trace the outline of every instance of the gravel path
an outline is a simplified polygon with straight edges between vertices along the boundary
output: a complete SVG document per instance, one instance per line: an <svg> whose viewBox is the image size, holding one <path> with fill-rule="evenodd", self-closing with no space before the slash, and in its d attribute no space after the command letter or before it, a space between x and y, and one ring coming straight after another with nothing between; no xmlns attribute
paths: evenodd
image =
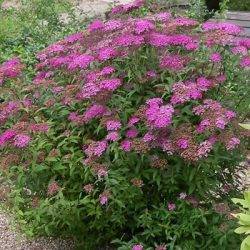
<svg viewBox="0 0 250 250"><path fill-rule="evenodd" d="M7 212L1 212L0 210L0 250L73 250L74 248L73 243L70 241L65 240L61 239L55 239L47 237L48 238L38 238L31 241L29 240L23 235L15 229L13 227L11 216L6 213Z"/></svg>

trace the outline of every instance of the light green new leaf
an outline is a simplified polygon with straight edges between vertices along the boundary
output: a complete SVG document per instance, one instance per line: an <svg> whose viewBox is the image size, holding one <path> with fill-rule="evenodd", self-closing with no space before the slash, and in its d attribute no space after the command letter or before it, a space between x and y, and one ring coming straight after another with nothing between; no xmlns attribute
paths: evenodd
<svg viewBox="0 0 250 250"><path fill-rule="evenodd" d="M241 245L241 249L239 250L250 250L250 236L247 236L243 241Z"/></svg>
<svg viewBox="0 0 250 250"><path fill-rule="evenodd" d="M240 126L245 129L250 130L250 124L247 124L239 123Z"/></svg>
<svg viewBox="0 0 250 250"><path fill-rule="evenodd" d="M232 200L235 204L239 204L243 206L245 208L250 208L250 201L245 200L243 199L233 198Z"/></svg>
<svg viewBox="0 0 250 250"><path fill-rule="evenodd" d="M243 234L244 233L249 234L250 232L250 226L241 226L237 228L237 230L236 228L234 232L238 234Z"/></svg>

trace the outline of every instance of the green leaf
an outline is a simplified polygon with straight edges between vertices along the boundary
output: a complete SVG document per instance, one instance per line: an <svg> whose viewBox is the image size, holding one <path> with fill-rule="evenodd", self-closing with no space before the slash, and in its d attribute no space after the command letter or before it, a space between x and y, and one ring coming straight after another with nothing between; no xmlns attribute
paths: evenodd
<svg viewBox="0 0 250 250"><path fill-rule="evenodd" d="M239 213L238 215L237 213L237 218L238 218L241 225L246 225L250 226L250 215L241 213Z"/></svg>
<svg viewBox="0 0 250 250"><path fill-rule="evenodd" d="M243 234L244 233L249 234L250 232L250 226L241 226L237 228L237 230L236 228L234 232L238 234Z"/></svg>
<svg viewBox="0 0 250 250"><path fill-rule="evenodd" d="M240 250L249 250L250 248L250 236L247 236L243 241L241 245L241 246Z"/></svg>
<svg viewBox="0 0 250 250"><path fill-rule="evenodd" d="M247 124L239 123L240 126L245 129L250 130L250 124Z"/></svg>
<svg viewBox="0 0 250 250"><path fill-rule="evenodd" d="M239 204L243 206L245 208L250 208L250 202L246 200L242 199L234 198L232 200L235 204Z"/></svg>

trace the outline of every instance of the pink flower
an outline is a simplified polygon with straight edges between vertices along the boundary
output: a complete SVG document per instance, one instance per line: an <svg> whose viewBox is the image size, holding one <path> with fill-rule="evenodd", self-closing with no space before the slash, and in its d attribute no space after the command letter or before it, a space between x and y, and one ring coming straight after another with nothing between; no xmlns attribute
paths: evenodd
<svg viewBox="0 0 250 250"><path fill-rule="evenodd" d="M38 124L31 124L29 128L32 132L48 132L49 128L49 125L46 123L42 123Z"/></svg>
<svg viewBox="0 0 250 250"><path fill-rule="evenodd" d="M147 103L149 106L146 111L146 116L148 124L153 127L158 128L162 128L167 126L171 123L172 119L172 114L173 116L174 111L173 107L170 105L164 105L160 106L158 103L162 102L162 100L158 98L155 98L148 100Z"/></svg>
<svg viewBox="0 0 250 250"><path fill-rule="evenodd" d="M160 12L162 13L158 13L154 15L155 19L159 21L164 21L162 22L168 21L171 17L171 13L167 12Z"/></svg>
<svg viewBox="0 0 250 250"><path fill-rule="evenodd" d="M210 87L211 85L211 81L204 77L200 77L195 81L197 81L197 85L199 89L203 91L207 91Z"/></svg>
<svg viewBox="0 0 250 250"><path fill-rule="evenodd" d="M168 69L173 71L177 71L181 70L186 66L187 62L187 58L184 57L177 54L173 54L171 55L167 55L163 57L160 61L160 67L163 69Z"/></svg>
<svg viewBox="0 0 250 250"><path fill-rule="evenodd" d="M81 54L83 55L78 55L73 57L68 64L68 68L69 70L73 70L78 68L85 69L94 61L94 57L90 55L86 54Z"/></svg>
<svg viewBox="0 0 250 250"><path fill-rule="evenodd" d="M237 138L237 137L234 137L230 138L230 139L226 144L226 149L228 150L232 150L233 149L240 144L240 139Z"/></svg>
<svg viewBox="0 0 250 250"><path fill-rule="evenodd" d="M163 104L163 100L160 98L151 98L150 100L149 98L146 102L146 104L148 104L150 106L156 106L156 107L162 104Z"/></svg>
<svg viewBox="0 0 250 250"><path fill-rule="evenodd" d="M184 149L188 148L189 144L188 140L186 139L179 139L177 142L178 147L182 149Z"/></svg>
<svg viewBox="0 0 250 250"><path fill-rule="evenodd" d="M105 67L101 70L99 74L101 75L99 76L104 76L109 75L115 72L115 68L111 66L107 66Z"/></svg>
<svg viewBox="0 0 250 250"><path fill-rule="evenodd" d="M193 51L199 48L199 43L197 42L191 42L187 44L186 43L185 48L189 51Z"/></svg>
<svg viewBox="0 0 250 250"><path fill-rule="evenodd" d="M110 120L106 122L106 127L108 131L117 130L121 128L121 124L120 121L114 120Z"/></svg>
<svg viewBox="0 0 250 250"><path fill-rule="evenodd" d="M228 110L225 112L225 114L226 118L230 120L231 119L236 117L236 113L232 111Z"/></svg>
<svg viewBox="0 0 250 250"><path fill-rule="evenodd" d="M173 144L171 140L165 138L161 138L159 141L159 143L164 152L167 152L167 154L172 155L174 151Z"/></svg>
<svg viewBox="0 0 250 250"><path fill-rule="evenodd" d="M241 59L240 64L241 67L246 68L250 68L250 56L245 56L245 57Z"/></svg>
<svg viewBox="0 0 250 250"><path fill-rule="evenodd" d="M85 153L88 157L92 157L96 156L99 157L104 153L107 148L108 145L106 141L105 140L103 141L99 141L91 143L84 151Z"/></svg>
<svg viewBox="0 0 250 250"><path fill-rule="evenodd" d="M90 81L92 82L87 82L83 87L81 91L76 95L77 99L83 100L84 99L90 99L92 97L97 95L101 90L99 86L98 87L97 83Z"/></svg>
<svg viewBox="0 0 250 250"><path fill-rule="evenodd" d="M64 87L60 86L55 86L57 87L53 87L51 91L52 91L53 94L58 94L64 90Z"/></svg>
<svg viewBox="0 0 250 250"><path fill-rule="evenodd" d="M115 6L115 7L111 9L111 13L114 14L119 14L124 12L124 10L123 5L119 5Z"/></svg>
<svg viewBox="0 0 250 250"><path fill-rule="evenodd" d="M225 75L221 74L223 75L217 75L215 78L215 79L218 83L222 83L226 81L226 79L227 79Z"/></svg>
<svg viewBox="0 0 250 250"><path fill-rule="evenodd" d="M133 250L143 250L143 246L141 244L137 244L133 246L132 249Z"/></svg>
<svg viewBox="0 0 250 250"><path fill-rule="evenodd" d="M126 137L130 138L134 138L137 137L138 133L138 130L134 127L130 128L126 133Z"/></svg>
<svg viewBox="0 0 250 250"><path fill-rule="evenodd" d="M153 23L147 20L140 19L142 20L137 20L135 23L135 32L136 34L140 34L146 32L147 32L154 29L155 28Z"/></svg>
<svg viewBox="0 0 250 250"><path fill-rule="evenodd" d="M132 11L132 10L140 8L144 3L144 0L136 0L131 3L118 5L119 6L114 7L111 11L112 14L117 14L126 13Z"/></svg>
<svg viewBox="0 0 250 250"><path fill-rule="evenodd" d="M56 181L51 182L48 186L47 193L47 195L51 196L55 194L59 191L60 187Z"/></svg>
<svg viewBox="0 0 250 250"><path fill-rule="evenodd" d="M241 46L243 46L247 48L248 49L250 49L250 38L242 38L244 39L240 39L238 42L238 45Z"/></svg>
<svg viewBox="0 0 250 250"><path fill-rule="evenodd" d="M212 145L216 143L218 140L217 136L215 135L211 135L213 136L210 136L208 140Z"/></svg>
<svg viewBox="0 0 250 250"><path fill-rule="evenodd" d="M2 79L2 83L4 79L5 78L14 78L18 77L21 73L23 66L19 58L15 57L5 62L1 65L0 66L0 74L1 74L3 78ZM1 86L1 82L0 84Z"/></svg>
<svg viewBox="0 0 250 250"><path fill-rule="evenodd" d="M109 79L103 80L100 82L100 86L101 88L106 90L113 91L119 87L122 83L120 79L119 78L115 78L113 79Z"/></svg>
<svg viewBox="0 0 250 250"><path fill-rule="evenodd" d="M86 122L88 122L93 119L99 117L101 117L107 110L105 106L98 104L93 104L92 106L88 107L86 111L84 112L83 116L83 120Z"/></svg>
<svg viewBox="0 0 250 250"><path fill-rule="evenodd" d="M173 203L168 203L167 207L168 205L168 208L169 211L174 211L176 209L176 205Z"/></svg>
<svg viewBox="0 0 250 250"><path fill-rule="evenodd" d="M104 23L102 21L98 20L94 20L88 27L88 30L91 32L100 30L104 27Z"/></svg>
<svg viewBox="0 0 250 250"><path fill-rule="evenodd" d="M115 20L110 20L106 22L103 29L105 32L110 31L112 31L122 28L123 24L123 22L119 20L117 20L113 19Z"/></svg>
<svg viewBox="0 0 250 250"><path fill-rule="evenodd" d="M217 128L224 129L226 124L228 123L225 121L226 120L221 117L220 117L216 119L215 123L217 127Z"/></svg>
<svg viewBox="0 0 250 250"><path fill-rule="evenodd" d="M109 132L107 136L106 135L106 140L110 141L114 141L112 142L117 141L118 141L119 137L119 134L115 131L113 132Z"/></svg>
<svg viewBox="0 0 250 250"><path fill-rule="evenodd" d="M206 158L208 154L212 149L213 148L213 144L208 140L203 142L199 145L199 147L197 152L197 156L200 158L205 156Z"/></svg>
<svg viewBox="0 0 250 250"><path fill-rule="evenodd" d="M141 45L144 43L144 37L139 35L125 34L120 36L115 39L114 44L118 46L123 46L125 47Z"/></svg>
<svg viewBox="0 0 250 250"><path fill-rule="evenodd" d="M7 130L0 135L0 146L2 146L7 142L14 138L16 135L17 133L13 130L9 129Z"/></svg>
<svg viewBox="0 0 250 250"><path fill-rule="evenodd" d="M166 46L170 44L170 40L169 36L165 35L166 34L156 33L152 33L148 38L148 44L149 44L156 47L161 47Z"/></svg>
<svg viewBox="0 0 250 250"><path fill-rule="evenodd" d="M89 194L90 193L94 190L94 186L92 184L88 184L83 187L83 188L85 192Z"/></svg>
<svg viewBox="0 0 250 250"><path fill-rule="evenodd" d="M110 47L104 47L106 48L101 48L98 55L98 59L101 61L105 61L111 59L111 58L115 58L117 56L117 52L114 48Z"/></svg>
<svg viewBox="0 0 250 250"><path fill-rule="evenodd" d="M105 191L99 195L99 201L101 205L107 205L109 198L110 195L109 194L107 191Z"/></svg>
<svg viewBox="0 0 250 250"><path fill-rule="evenodd" d="M203 30L207 31L214 30L219 30L223 31L228 34L232 35L236 35L240 33L242 29L241 28L240 26L231 23L225 22L217 22L207 21L209 22L205 22L202 26Z"/></svg>
<svg viewBox="0 0 250 250"><path fill-rule="evenodd" d="M198 25L198 22L195 20L189 18L183 17L179 17L174 20L174 24L177 26L194 26Z"/></svg>
<svg viewBox="0 0 250 250"><path fill-rule="evenodd" d="M137 117L134 116L130 118L128 122L128 126L132 126L140 121L141 120Z"/></svg>
<svg viewBox="0 0 250 250"><path fill-rule="evenodd" d="M146 76L150 78L154 78L158 75L157 74L154 70L151 70L146 72Z"/></svg>
<svg viewBox="0 0 250 250"><path fill-rule="evenodd" d="M248 54L248 51L246 47L242 46L235 46L237 47L233 47L231 50L232 53L236 55L237 54L239 54L245 56Z"/></svg>
<svg viewBox="0 0 250 250"><path fill-rule="evenodd" d="M98 178L100 179L107 176L108 174L108 170L104 167L100 167L99 169L98 167L97 174Z"/></svg>
<svg viewBox="0 0 250 250"><path fill-rule="evenodd" d="M202 91L196 83L188 82L184 83L180 82L182 83L175 83L172 88L173 88L173 94L171 98L171 103L174 104L181 104L191 100L194 100L202 98Z"/></svg>
<svg viewBox="0 0 250 250"><path fill-rule="evenodd" d="M217 63L221 61L222 59L221 55L219 54L221 53L216 53L218 52L211 54L210 59L212 62Z"/></svg>
<svg viewBox="0 0 250 250"><path fill-rule="evenodd" d="M83 39L83 33L81 32L73 34L72 34L68 36L64 39L64 41L71 44L72 43L74 43Z"/></svg>
<svg viewBox="0 0 250 250"><path fill-rule="evenodd" d="M183 192L179 194L179 198L183 200L184 199L187 197L187 194Z"/></svg>
<svg viewBox="0 0 250 250"><path fill-rule="evenodd" d="M29 143L31 139L30 136L23 134L19 134L15 136L13 144L15 144L13 145L19 148L23 148L27 146L28 146Z"/></svg>
<svg viewBox="0 0 250 250"><path fill-rule="evenodd" d="M126 151L124 152L129 152L131 150L132 144L130 140L125 139L125 140L122 141L120 147L121 145L122 150Z"/></svg>
<svg viewBox="0 0 250 250"><path fill-rule="evenodd" d="M65 50L65 46L58 44L53 44L51 45L46 49L49 54L52 53L50 54L54 53L63 52Z"/></svg>
<svg viewBox="0 0 250 250"><path fill-rule="evenodd" d="M71 112L68 117L68 120L72 122L79 123L82 121L82 117L80 116L75 112Z"/></svg>
<svg viewBox="0 0 250 250"><path fill-rule="evenodd" d="M207 128L211 125L211 123L209 119L207 118L203 120L202 120L198 126L197 128L197 132L200 133L204 132L206 129Z"/></svg>
<svg viewBox="0 0 250 250"><path fill-rule="evenodd" d="M156 137L150 132L148 132L144 135L143 140L145 142L150 142L156 139Z"/></svg>
<svg viewBox="0 0 250 250"><path fill-rule="evenodd" d="M184 34L177 34L175 35L169 36L169 41L170 45L171 45L178 46L176 45L184 46L188 44L193 43L194 41L192 37Z"/></svg>

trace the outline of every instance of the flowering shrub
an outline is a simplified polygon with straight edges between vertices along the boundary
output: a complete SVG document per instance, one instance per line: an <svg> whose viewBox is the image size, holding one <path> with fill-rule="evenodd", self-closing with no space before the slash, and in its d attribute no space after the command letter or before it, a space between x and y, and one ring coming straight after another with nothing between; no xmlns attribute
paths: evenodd
<svg viewBox="0 0 250 250"><path fill-rule="evenodd" d="M143 6L144 1L137 0L131 4L115 7L110 14L112 18L106 21L94 20L85 31L74 34L49 46L37 54L36 74L31 85L27 84L21 72L24 65L17 59L11 59L0 67L2 88L7 90L5 100L1 105L0 116L1 127L0 146L3 151L0 166L16 184L12 194L14 206L21 218L29 223L29 234L37 234L77 236L84 242L84 249L93 249L111 242L122 249L164 249L176 247L183 249L228 249L229 245L236 248L237 243L229 229L233 221L229 221L230 209L227 204L227 197L238 190L238 181L233 177L242 167L238 164L243 158L242 151L246 132L237 125L246 101L247 73L249 66L249 39L235 37L243 31L237 26L227 23L207 22L201 25L195 20L166 13L149 14L140 18L126 15Z"/></svg>

